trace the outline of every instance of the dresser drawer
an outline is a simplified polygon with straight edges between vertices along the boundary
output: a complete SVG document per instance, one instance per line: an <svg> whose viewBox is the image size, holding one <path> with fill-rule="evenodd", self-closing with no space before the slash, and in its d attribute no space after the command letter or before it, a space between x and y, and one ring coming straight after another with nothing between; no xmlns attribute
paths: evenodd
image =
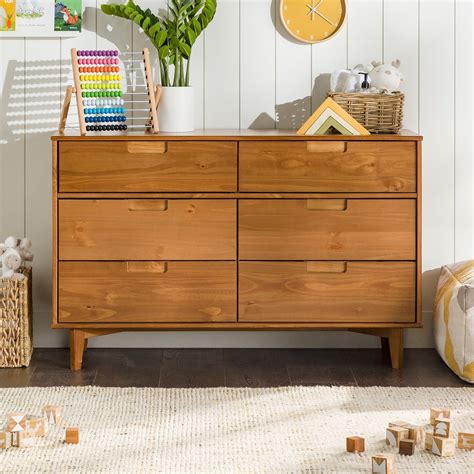
<svg viewBox="0 0 474 474"><path fill-rule="evenodd" d="M374 192L416 192L416 144L412 142L386 142L302 141L256 141L254 142L241 142L239 150L239 189L243 192Z"/></svg>
<svg viewBox="0 0 474 474"><path fill-rule="evenodd" d="M135 200L125 199L114 199L80 200L60 200L58 206L59 222L59 260L234 260L236 256L236 201L219 199L172 199L168 200L160 199Z"/></svg>
<svg viewBox="0 0 474 474"><path fill-rule="evenodd" d="M239 259L244 260L414 260L416 256L416 201L408 199L269 199L244 199L239 202Z"/></svg>
<svg viewBox="0 0 474 474"><path fill-rule="evenodd" d="M142 323L165 322L236 322L236 264L232 262L138 262L59 262L59 321L63 323Z"/></svg>
<svg viewBox="0 0 474 474"><path fill-rule="evenodd" d="M239 262L239 322L267 322L294 323L298 322L359 323L415 323L415 306L416 266L414 262Z"/></svg>
<svg viewBox="0 0 474 474"><path fill-rule="evenodd" d="M232 142L154 141L103 141L85 142L75 141L59 143L59 162L58 166L59 192L187 192L216 192L237 191L237 144Z"/></svg>

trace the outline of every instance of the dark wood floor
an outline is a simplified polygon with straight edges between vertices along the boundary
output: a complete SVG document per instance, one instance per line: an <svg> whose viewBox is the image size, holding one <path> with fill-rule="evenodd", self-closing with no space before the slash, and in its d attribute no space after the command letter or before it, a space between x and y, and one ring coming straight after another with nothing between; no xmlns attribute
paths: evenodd
<svg viewBox="0 0 474 474"><path fill-rule="evenodd" d="M85 355L84 368L79 372L73 372L68 369L69 353L64 349L36 349L29 369L0 369L0 387L47 386L70 385L178 387L213 387L218 386L241 387L268 387L292 385L413 386L459 387L467 385L455 376L445 365L434 350L424 349L405 350L405 367L401 370L392 370L380 350L330 349L158 349L89 349Z"/></svg>

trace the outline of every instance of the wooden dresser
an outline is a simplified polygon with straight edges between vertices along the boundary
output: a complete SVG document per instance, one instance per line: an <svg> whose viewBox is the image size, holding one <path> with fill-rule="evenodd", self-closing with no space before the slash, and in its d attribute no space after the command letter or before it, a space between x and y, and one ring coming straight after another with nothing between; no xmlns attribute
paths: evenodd
<svg viewBox="0 0 474 474"><path fill-rule="evenodd" d="M393 368L401 367L403 354L403 328L421 327L421 137L408 132L397 135L358 137L302 137L283 131L208 131L183 135L133 135L99 136L60 135L53 137L53 328L70 328L71 369L80 369L88 338L123 331L162 330L351 330L381 337L383 349L390 353Z"/></svg>

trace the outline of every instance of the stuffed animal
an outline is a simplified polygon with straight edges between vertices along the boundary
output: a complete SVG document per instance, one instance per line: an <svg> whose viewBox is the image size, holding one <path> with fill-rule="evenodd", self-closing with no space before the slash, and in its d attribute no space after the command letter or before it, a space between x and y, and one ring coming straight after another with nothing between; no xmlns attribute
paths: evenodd
<svg viewBox="0 0 474 474"><path fill-rule="evenodd" d="M373 68L369 72L371 87L378 89L382 92L394 92L400 90L400 85L404 78L400 71L400 60L395 60L391 65L385 64L375 61L372 62Z"/></svg>
<svg viewBox="0 0 474 474"><path fill-rule="evenodd" d="M8 278L23 279L24 275L16 271L23 266L26 261L33 261L33 255L31 251L31 241L26 238L23 239L19 242L15 237L11 236L6 239L4 243L0 243L0 263L2 271L0 276L3 278Z"/></svg>

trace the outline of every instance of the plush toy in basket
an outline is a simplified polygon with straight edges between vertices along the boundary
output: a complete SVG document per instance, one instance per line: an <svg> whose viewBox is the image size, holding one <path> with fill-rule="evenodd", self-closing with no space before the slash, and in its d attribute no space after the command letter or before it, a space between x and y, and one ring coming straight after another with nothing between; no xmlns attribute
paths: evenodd
<svg viewBox="0 0 474 474"><path fill-rule="evenodd" d="M369 65L357 65L353 70L337 70L332 73L330 83L331 91L328 95L339 105L371 133L397 133L402 129L403 118L404 94L399 91L404 78L400 70L400 61L396 60L389 64L384 64L374 61Z"/></svg>
<svg viewBox="0 0 474 474"><path fill-rule="evenodd" d="M4 243L0 243L0 261L1 265L0 282L0 367L20 367L29 365L33 349L32 342L32 315L31 268L25 266L25 262L34 259L31 250L31 243L29 239L18 240L14 237L8 237Z"/></svg>

